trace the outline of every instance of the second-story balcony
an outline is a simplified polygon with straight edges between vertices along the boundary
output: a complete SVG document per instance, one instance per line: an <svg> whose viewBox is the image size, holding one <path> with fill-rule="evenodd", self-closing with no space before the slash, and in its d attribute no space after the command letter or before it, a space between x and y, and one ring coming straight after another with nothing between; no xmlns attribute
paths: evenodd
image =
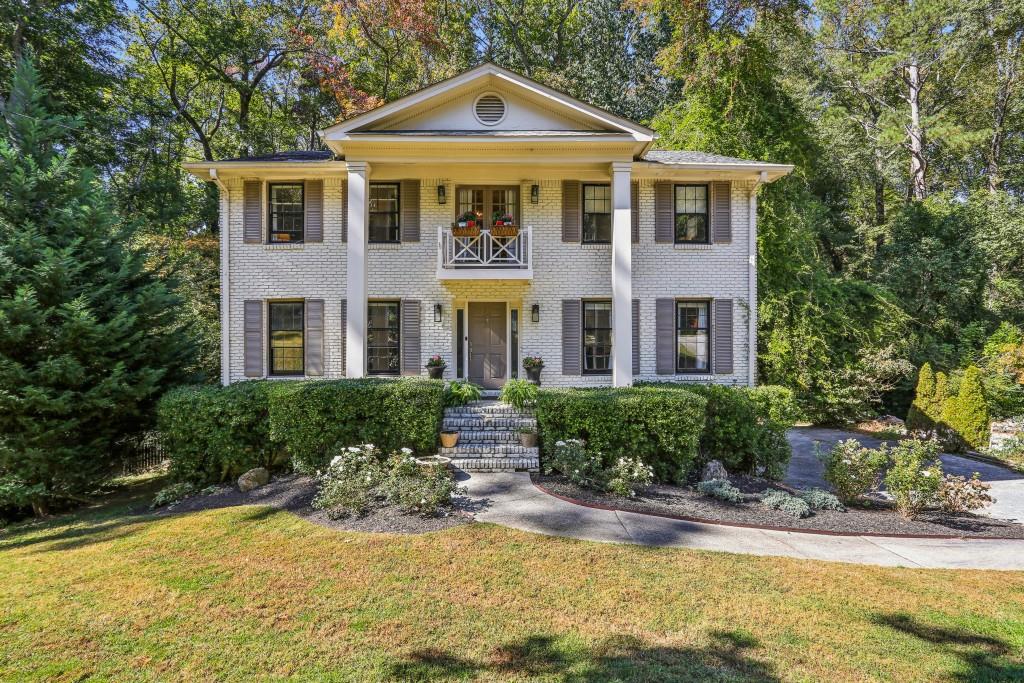
<svg viewBox="0 0 1024 683"><path fill-rule="evenodd" d="M525 227L501 231L484 228L477 231L459 231L449 227L438 227L438 252L437 275L438 279L532 279L532 227Z"/></svg>

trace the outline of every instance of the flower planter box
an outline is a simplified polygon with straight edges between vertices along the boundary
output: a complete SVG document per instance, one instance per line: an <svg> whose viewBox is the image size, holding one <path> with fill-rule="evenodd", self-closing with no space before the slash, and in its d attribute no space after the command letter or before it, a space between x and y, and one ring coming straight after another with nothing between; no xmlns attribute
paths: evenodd
<svg viewBox="0 0 1024 683"><path fill-rule="evenodd" d="M475 226L470 226L456 226L452 228L452 234L456 237L478 237L481 232L479 227Z"/></svg>
<svg viewBox="0 0 1024 683"><path fill-rule="evenodd" d="M519 231L519 227L512 225L495 225L490 230L492 237L516 237Z"/></svg>

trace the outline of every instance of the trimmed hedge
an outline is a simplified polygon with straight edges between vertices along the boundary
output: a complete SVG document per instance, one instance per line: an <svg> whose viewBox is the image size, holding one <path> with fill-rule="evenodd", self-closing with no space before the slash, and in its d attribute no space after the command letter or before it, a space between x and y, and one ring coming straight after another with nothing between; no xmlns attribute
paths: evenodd
<svg viewBox="0 0 1024 683"><path fill-rule="evenodd" d="M588 450L601 453L604 465L609 468L619 457L637 457L653 468L657 478L664 481L683 481L697 465L699 437L704 427L706 400L696 394L662 387L634 387L610 389L569 389L543 390L539 391L536 411L539 430L545 455L551 457L556 442L576 438L586 440Z"/></svg>
<svg viewBox="0 0 1024 683"><path fill-rule="evenodd" d="M324 467L333 447L372 443L386 453L406 446L418 452L432 451L435 447L444 408L444 381L409 378L396 380L386 379L335 380L296 382L272 396L270 408L270 437L284 447L298 471L310 473Z"/></svg>
<svg viewBox="0 0 1024 683"><path fill-rule="evenodd" d="M228 481L255 467L270 467L280 463L282 458L271 442L269 435L269 397L278 389L273 383L265 381L250 381L227 386L189 386L170 391L161 398L157 407L158 425L165 447L170 457L170 474L174 480L201 486Z"/></svg>
<svg viewBox="0 0 1024 683"><path fill-rule="evenodd" d="M784 433L792 424L795 405L792 401L792 393L781 387L761 387L753 389L720 385L692 385L679 388L702 395L707 401L707 416L700 442L701 462L717 459L730 471L764 475L775 479L782 478L791 456L791 449Z"/></svg>

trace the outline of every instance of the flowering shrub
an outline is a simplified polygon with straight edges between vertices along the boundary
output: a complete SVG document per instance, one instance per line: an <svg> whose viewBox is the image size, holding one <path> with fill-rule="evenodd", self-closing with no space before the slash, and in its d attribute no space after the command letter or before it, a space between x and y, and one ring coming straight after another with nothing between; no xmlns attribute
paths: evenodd
<svg viewBox="0 0 1024 683"><path fill-rule="evenodd" d="M836 444L830 452L824 452L817 448L816 454L825 466L825 479L835 490L839 500L846 504L854 502L863 495L877 488L881 471L888 461L888 449L885 445L875 450L863 447L856 439L847 439Z"/></svg>
<svg viewBox="0 0 1024 683"><path fill-rule="evenodd" d="M938 494L943 482L943 473L941 465L937 458L939 447L935 442L918 440L905 440L891 450L892 464L885 478L886 489L895 501L897 511L904 517L911 519L918 515L923 509L938 502Z"/></svg>
<svg viewBox="0 0 1024 683"><path fill-rule="evenodd" d="M569 439L556 442L551 458L546 459L545 470L549 474L555 471L562 473L574 484L587 488L604 489L607 480L600 453L588 451L583 440L578 439Z"/></svg>
<svg viewBox="0 0 1024 683"><path fill-rule="evenodd" d="M838 497L831 493L822 489L815 488L798 492L798 497L805 501L809 505L812 510L830 510L844 512L846 509L841 502Z"/></svg>
<svg viewBox="0 0 1024 683"><path fill-rule="evenodd" d="M653 469L637 458L622 457L617 460L607 472L609 479L606 485L607 490L618 495L632 497L636 495L636 488L649 486L653 482L654 474Z"/></svg>
<svg viewBox="0 0 1024 683"><path fill-rule="evenodd" d="M808 503L802 499L780 490L773 490L761 496L761 504L769 508L778 510L797 518L805 518L811 516L812 512Z"/></svg>
<svg viewBox="0 0 1024 683"><path fill-rule="evenodd" d="M981 481L978 473L974 473L970 479L955 475L945 475L939 487L938 496L939 505L944 512L953 513L966 513L992 504L996 500L988 493L992 486Z"/></svg>
<svg viewBox="0 0 1024 683"><path fill-rule="evenodd" d="M404 448L386 457L372 444L348 447L332 458L326 470L316 475L320 488L312 507L326 511L333 518L363 514L376 505L394 505L407 512L417 512L424 515L434 515L440 508L450 505L451 496L459 490L446 468L438 466L422 467L416 462L411 449Z"/></svg>
<svg viewBox="0 0 1024 683"><path fill-rule="evenodd" d="M999 446L983 451L990 456L1007 462L1017 467L1024 467L1024 439L1020 436L1015 436L1003 440Z"/></svg>
<svg viewBox="0 0 1024 683"><path fill-rule="evenodd" d="M706 481L698 482L696 489L702 494L725 502L734 503L738 503L743 501L743 496L739 489L732 485L728 480L720 479L712 479Z"/></svg>

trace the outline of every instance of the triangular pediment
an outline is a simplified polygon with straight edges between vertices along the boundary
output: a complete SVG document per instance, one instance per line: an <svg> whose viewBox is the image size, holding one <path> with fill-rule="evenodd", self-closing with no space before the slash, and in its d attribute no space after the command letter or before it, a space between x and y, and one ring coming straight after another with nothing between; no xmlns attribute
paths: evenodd
<svg viewBox="0 0 1024 683"><path fill-rule="evenodd" d="M627 137L639 142L647 142L654 138L652 130L575 99L493 64L484 64L473 69L326 129L322 133L326 141L350 139L369 134L419 134L514 135L602 134Z"/></svg>

